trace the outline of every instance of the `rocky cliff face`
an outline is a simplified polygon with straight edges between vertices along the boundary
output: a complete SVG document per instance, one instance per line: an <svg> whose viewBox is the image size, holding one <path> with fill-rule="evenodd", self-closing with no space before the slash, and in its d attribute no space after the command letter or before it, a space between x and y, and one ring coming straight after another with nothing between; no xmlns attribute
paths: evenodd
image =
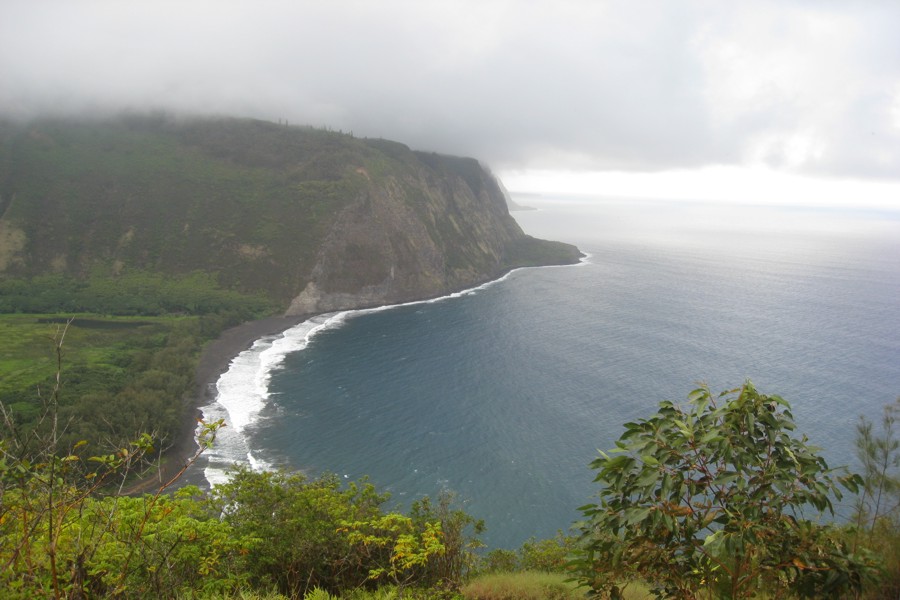
<svg viewBox="0 0 900 600"><path fill-rule="evenodd" d="M432 156L429 165L421 162L405 172L390 175L377 182L369 180L357 199L342 211L320 248L315 266L304 289L291 303L288 314L311 313L392 303L439 295L474 285L496 277L515 264L516 257L511 253L512 242L527 238L508 212L504 198L495 180L474 161L466 166L474 180L468 180L449 169L441 169L441 161L458 159Z"/></svg>
<svg viewBox="0 0 900 600"><path fill-rule="evenodd" d="M0 130L0 277L24 277L52 273L77 277L112 276L134 270L179 275L200 271L214 274L222 288L265 293L295 315L384 304L436 296L484 282L516 266L577 262L579 254L575 247L529 238L510 217L503 193L495 178L474 160L413 151L398 143L254 121L220 120L177 122L162 118L133 118L110 122L42 122Z"/></svg>

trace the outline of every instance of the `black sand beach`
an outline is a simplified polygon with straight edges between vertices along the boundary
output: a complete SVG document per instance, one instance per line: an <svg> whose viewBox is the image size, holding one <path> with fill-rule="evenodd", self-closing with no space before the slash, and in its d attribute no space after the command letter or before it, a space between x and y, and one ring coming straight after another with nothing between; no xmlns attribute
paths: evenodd
<svg viewBox="0 0 900 600"><path fill-rule="evenodd" d="M208 404L214 399L215 385L221 374L228 370L230 364L234 357L250 347L257 340L263 337L280 333L310 318L312 315L286 317L273 317L244 323L225 331L216 339L208 343L202 352L195 371L195 382L194 393L191 399L191 417L185 424L170 446L164 449L163 459L156 469L140 479L127 490L129 494L151 493L170 480L183 468L187 460L194 456L198 448L195 438L197 419L200 418L199 407Z"/></svg>

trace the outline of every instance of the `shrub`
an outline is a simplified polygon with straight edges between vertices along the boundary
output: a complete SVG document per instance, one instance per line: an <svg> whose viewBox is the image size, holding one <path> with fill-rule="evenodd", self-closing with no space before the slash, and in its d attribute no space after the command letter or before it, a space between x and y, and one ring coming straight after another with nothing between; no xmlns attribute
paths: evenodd
<svg viewBox="0 0 900 600"><path fill-rule="evenodd" d="M582 526L583 552L575 564L580 579L596 593L609 593L617 580L639 578L653 583L658 597L695 598L701 589L726 598L750 598L760 590L787 591L801 597L834 597L847 591L858 591L871 568L848 550L833 528L819 525L805 516L810 511L832 513L831 496L841 498L841 486L856 491L860 477L838 475L807 443L807 437L793 437L794 424L788 403L780 397L760 394L749 382L742 387L714 397L706 386L690 393L686 408L667 401L660 403L658 412L650 418L627 424L612 453L603 453L591 465L601 486L599 503L581 507L588 521Z"/></svg>
<svg viewBox="0 0 900 600"><path fill-rule="evenodd" d="M885 406L880 436L874 432L872 423L862 417L857 427L857 454L863 468L861 492L856 503L855 527L851 533L853 544L865 549L880 560L879 579L867 588L865 597L878 598L894 598L900 596L900 437L897 433L896 423L900 413L900 398L894 404Z"/></svg>
<svg viewBox="0 0 900 600"><path fill-rule="evenodd" d="M481 559L479 571L483 573L493 573L512 572L518 570L519 560L518 554L514 551L506 549L495 549L490 551Z"/></svg>
<svg viewBox="0 0 900 600"><path fill-rule="evenodd" d="M571 553L573 552L576 538L566 536L559 530L554 538L538 540L532 538L524 543L520 550L520 569L527 571L560 572L567 572Z"/></svg>

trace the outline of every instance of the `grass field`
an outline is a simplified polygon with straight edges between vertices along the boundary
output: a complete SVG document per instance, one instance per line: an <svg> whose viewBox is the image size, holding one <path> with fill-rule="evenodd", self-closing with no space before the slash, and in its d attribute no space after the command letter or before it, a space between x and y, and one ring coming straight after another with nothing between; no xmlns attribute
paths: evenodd
<svg viewBox="0 0 900 600"><path fill-rule="evenodd" d="M70 432L85 439L116 433L111 424L129 425L126 435L133 435L131 420L137 413L150 430L157 430L166 435L183 419L183 396L190 389L195 361L203 341L193 333L198 327L198 317L104 317L84 314L72 316L21 314L0 314L0 401L17 426L31 427L40 417L53 393L58 371L60 376L59 410L71 423ZM61 351L57 356L57 345L61 342Z"/></svg>
<svg viewBox="0 0 900 600"><path fill-rule="evenodd" d="M585 598L585 590L577 587L575 583L567 581L567 576L559 573L531 572L521 572L501 573L485 575L476 578L462 588L461 593L466 600L569 600ZM622 590L624 600L644 600L652 597L646 587L639 584L630 584Z"/></svg>
<svg viewBox="0 0 900 600"><path fill-rule="evenodd" d="M0 318L0 394L30 389L52 377L57 369L56 343L62 339L62 357L64 365L117 365L124 349L135 344L136 339L166 334L176 320L170 317L100 317L93 315L78 315L74 316L2 314ZM67 328L66 323L69 318L73 320Z"/></svg>

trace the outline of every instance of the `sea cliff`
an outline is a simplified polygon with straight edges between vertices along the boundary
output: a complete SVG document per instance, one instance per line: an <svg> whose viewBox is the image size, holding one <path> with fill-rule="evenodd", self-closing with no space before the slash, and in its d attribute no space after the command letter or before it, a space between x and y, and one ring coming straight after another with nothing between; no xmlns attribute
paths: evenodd
<svg viewBox="0 0 900 600"><path fill-rule="evenodd" d="M349 134L242 119L176 119L159 115L88 121L41 120L22 125L0 124L0 279L52 274L77 278L115 278L140 271L179 278L200 272L212 277L216 287L238 293L263 295L289 316L391 303L436 296L487 281L514 267L577 262L580 253L572 246L527 237L509 214L503 192L495 177L476 160L414 151L402 144L379 139L359 139Z"/></svg>
<svg viewBox="0 0 900 600"><path fill-rule="evenodd" d="M230 360L260 336L281 331L313 314L432 298L488 282L516 267L576 263L581 255L574 246L527 237L510 215L500 182L478 160L415 151L397 142L253 120L219 118L183 119L162 115L134 115L116 118L0 123L0 312L34 339L47 339L46 315L71 327L63 363L63 392L58 409L68 422L65 443L87 441L95 447L128 442L136 432L154 431L173 456L190 454L197 407ZM52 389L58 379L44 356L24 366L9 359L0 371L18 376L0 387L0 403L11 407L18 422L28 427L40 425L41 389Z"/></svg>

